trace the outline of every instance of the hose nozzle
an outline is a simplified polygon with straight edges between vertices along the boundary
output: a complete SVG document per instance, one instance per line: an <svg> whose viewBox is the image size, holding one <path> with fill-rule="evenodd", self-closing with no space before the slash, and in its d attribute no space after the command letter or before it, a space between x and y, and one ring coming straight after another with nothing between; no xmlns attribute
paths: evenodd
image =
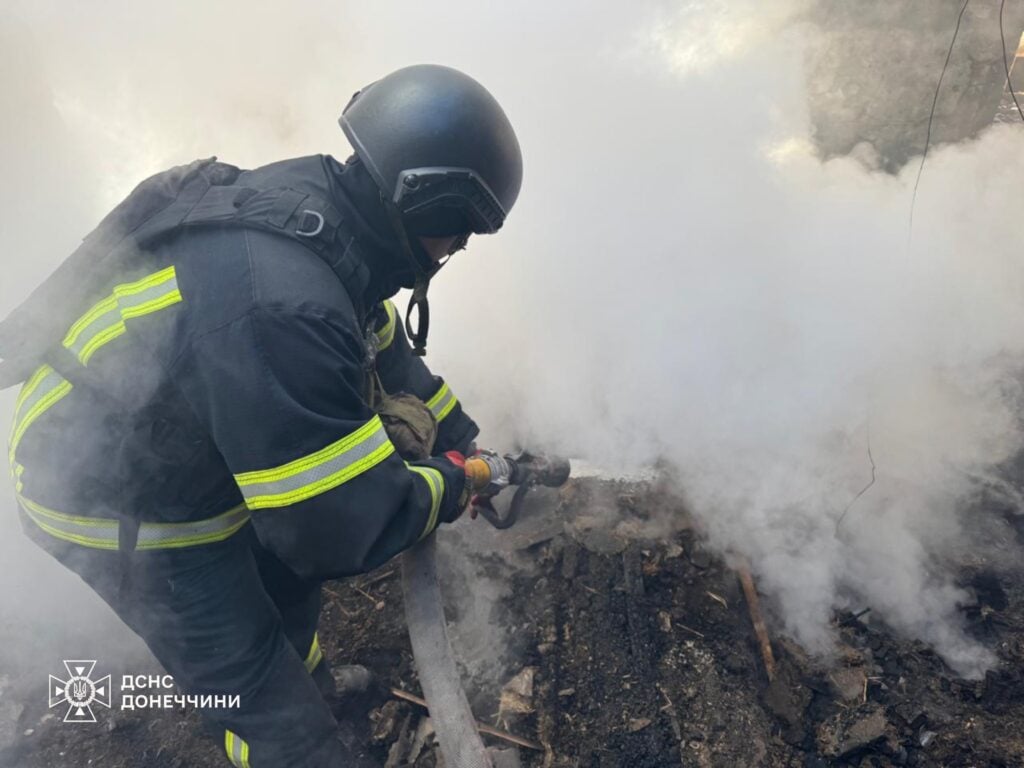
<svg viewBox="0 0 1024 768"><path fill-rule="evenodd" d="M497 528L504 529L514 524L520 512L526 493L534 486L559 487L569 480L571 469L569 460L558 457L537 455L524 451L513 455L499 456L492 452L485 451L466 460L465 469L467 480L476 496L473 502L473 509ZM491 500L509 485L518 486L508 511L504 517L499 515Z"/></svg>

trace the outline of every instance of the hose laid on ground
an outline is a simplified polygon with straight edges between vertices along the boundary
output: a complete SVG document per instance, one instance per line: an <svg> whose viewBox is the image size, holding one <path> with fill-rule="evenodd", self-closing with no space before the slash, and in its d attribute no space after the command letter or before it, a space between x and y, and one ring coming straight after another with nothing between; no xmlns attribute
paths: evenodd
<svg viewBox="0 0 1024 768"><path fill-rule="evenodd" d="M402 555L402 581L407 624L420 681L447 768L494 768L491 757L484 746L462 686L449 639L437 569L436 537L432 534ZM514 456L500 457L492 452L480 452L465 461L467 480L472 491L485 496L474 498L473 507L497 528L507 528L515 522L528 489L536 485L559 487L569 480L571 469L569 460L522 451ZM493 495L510 484L518 487L507 516L501 517L489 502Z"/></svg>
<svg viewBox="0 0 1024 768"><path fill-rule="evenodd" d="M431 535L405 552L402 558L402 582L406 619L415 662L423 692L446 765L450 768L493 768L493 763L479 735L476 722L463 689L448 635L437 568L436 533Z"/></svg>

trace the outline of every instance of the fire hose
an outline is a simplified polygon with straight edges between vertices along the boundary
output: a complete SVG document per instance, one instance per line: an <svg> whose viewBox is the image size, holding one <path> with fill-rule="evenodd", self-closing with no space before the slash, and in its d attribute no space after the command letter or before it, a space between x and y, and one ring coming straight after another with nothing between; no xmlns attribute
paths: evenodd
<svg viewBox="0 0 1024 768"><path fill-rule="evenodd" d="M476 722L463 689L448 635L438 574L435 535L432 534L402 555L402 582L407 625L420 682L445 763L450 768L494 768L478 732ZM567 460L522 453L502 457L490 452L485 452L466 460L467 483L476 495L472 503L472 516L479 514L498 529L508 528L515 523L530 489L537 486L559 487L569 479L570 466ZM498 513L492 503L493 497L509 486L517 486L511 505L504 517Z"/></svg>

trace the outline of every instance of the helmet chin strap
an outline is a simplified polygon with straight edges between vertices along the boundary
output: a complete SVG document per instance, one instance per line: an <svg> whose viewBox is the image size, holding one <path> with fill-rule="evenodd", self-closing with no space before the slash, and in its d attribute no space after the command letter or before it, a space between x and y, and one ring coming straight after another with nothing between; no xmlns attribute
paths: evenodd
<svg viewBox="0 0 1024 768"><path fill-rule="evenodd" d="M415 254L397 206L382 195L381 199L404 256L416 276L412 294L405 316L405 325L406 333L412 345L412 353L417 356L425 356L430 317L429 302L427 294L431 278L439 269L440 265L429 271L424 270ZM417 315L417 326L414 331L412 324L412 313L415 308Z"/></svg>
<svg viewBox="0 0 1024 768"><path fill-rule="evenodd" d="M427 290L429 286L429 278L417 278L410 301L408 305L405 320L406 333L412 344L413 355L424 356L430 318L429 303L427 296ZM417 313L417 327L415 332L412 328L411 316L414 309Z"/></svg>

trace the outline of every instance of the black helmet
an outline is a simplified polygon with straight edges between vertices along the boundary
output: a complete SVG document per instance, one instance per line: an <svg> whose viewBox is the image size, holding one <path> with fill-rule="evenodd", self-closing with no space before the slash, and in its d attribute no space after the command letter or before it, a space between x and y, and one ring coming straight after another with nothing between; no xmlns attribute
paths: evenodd
<svg viewBox="0 0 1024 768"><path fill-rule="evenodd" d="M415 235L452 235L466 233L492 233L500 229L517 198L522 181L522 160L519 145L511 124L497 101L477 81L454 69L435 65L418 65L400 69L356 92L338 121L357 154L381 190L386 204L393 204L400 217Z"/></svg>

